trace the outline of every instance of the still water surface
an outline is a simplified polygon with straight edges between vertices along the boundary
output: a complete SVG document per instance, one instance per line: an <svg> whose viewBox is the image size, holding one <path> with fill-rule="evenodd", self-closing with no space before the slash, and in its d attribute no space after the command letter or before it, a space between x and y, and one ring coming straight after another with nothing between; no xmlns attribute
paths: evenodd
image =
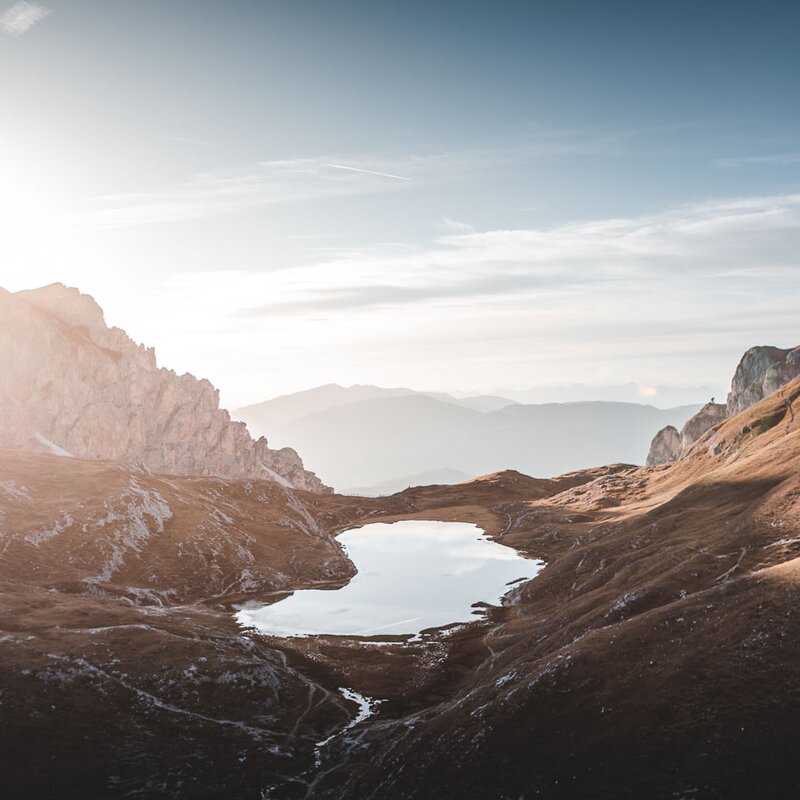
<svg viewBox="0 0 800 800"><path fill-rule="evenodd" d="M425 629L476 620L475 603L497 604L517 580L533 578L544 566L544 561L525 558L512 549L489 539L479 527L465 523L412 520L393 523L375 523L341 533L337 538L358 571L345 587L329 590L301 590L271 605L248 604L237 612L239 623L270 635L289 637L316 635L369 636L417 634Z"/></svg>

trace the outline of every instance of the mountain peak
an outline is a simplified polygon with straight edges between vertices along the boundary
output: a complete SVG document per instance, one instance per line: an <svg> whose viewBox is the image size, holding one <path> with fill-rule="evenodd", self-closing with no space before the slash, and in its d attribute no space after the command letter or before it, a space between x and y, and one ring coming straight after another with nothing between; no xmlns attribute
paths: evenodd
<svg viewBox="0 0 800 800"><path fill-rule="evenodd" d="M0 420L0 447L21 450L42 450L89 459L102 459L142 465L150 472L230 478L267 478L301 489L323 491L327 488L309 471L293 449L272 450L264 437L254 441L243 423L231 421L228 411L219 408L219 394L209 381L157 367L153 350L136 344L120 329L106 327L102 310L92 297L58 282L36 290L0 294L3 325L0 343L0 405L5 413Z"/></svg>
<svg viewBox="0 0 800 800"><path fill-rule="evenodd" d="M60 319L69 325L93 328L105 327L105 320L103 310L91 295L81 293L79 289L57 282L35 289L16 292L14 296Z"/></svg>

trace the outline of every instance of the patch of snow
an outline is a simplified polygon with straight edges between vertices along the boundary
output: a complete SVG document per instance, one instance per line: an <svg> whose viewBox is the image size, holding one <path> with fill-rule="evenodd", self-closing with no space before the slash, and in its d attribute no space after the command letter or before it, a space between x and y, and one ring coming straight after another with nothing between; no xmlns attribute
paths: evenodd
<svg viewBox="0 0 800 800"><path fill-rule="evenodd" d="M318 535L322 536L322 531L316 519L310 514L308 510L298 499L292 491L288 491L286 494L288 504L290 508L302 517L311 532Z"/></svg>
<svg viewBox="0 0 800 800"><path fill-rule="evenodd" d="M637 600L641 596L635 592L627 592L622 597L618 598L607 613L606 617L610 616L612 613L624 610L628 605Z"/></svg>
<svg viewBox="0 0 800 800"><path fill-rule="evenodd" d="M800 537L793 538L786 538L778 540L770 544L766 545L766 547L772 547L793 545L800 542Z"/></svg>
<svg viewBox="0 0 800 800"><path fill-rule="evenodd" d="M158 491L142 489L135 480L132 480L128 491L122 496L123 506L122 513L109 507L108 500L105 505L110 510L105 518L96 521L96 526L101 527L114 523L120 523L109 537L108 543L111 551L102 570L98 575L83 579L85 583L94 584L108 582L114 574L124 565L127 552L140 553L145 542L154 534L162 534L165 529L165 522L173 516L170 506ZM144 592L150 590L138 590Z"/></svg>
<svg viewBox="0 0 800 800"><path fill-rule="evenodd" d="M261 582L257 581L250 570L245 568L241 571L239 580L241 591L255 591L261 587Z"/></svg>
<svg viewBox="0 0 800 800"><path fill-rule="evenodd" d="M52 538L61 534L67 529L73 526L74 522L72 515L69 512L65 512L61 521L56 521L51 528L35 531L25 536L26 541L38 548L43 543Z"/></svg>
<svg viewBox="0 0 800 800"><path fill-rule="evenodd" d="M290 489L294 488L290 482L282 476L277 473L273 470L262 463L262 467L264 471L270 479L282 486Z"/></svg>
<svg viewBox="0 0 800 800"><path fill-rule="evenodd" d="M35 434L35 438L49 450L51 454L62 457L74 458L73 454L53 442L37 431Z"/></svg>
<svg viewBox="0 0 800 800"><path fill-rule="evenodd" d="M502 676L495 681L495 686L499 688L503 686L517 677L515 672L511 672Z"/></svg>
<svg viewBox="0 0 800 800"><path fill-rule="evenodd" d="M225 523L231 526L234 522L233 518L227 514L217 507L214 507L212 511L212 516L217 519L221 519Z"/></svg>
<svg viewBox="0 0 800 800"><path fill-rule="evenodd" d="M372 716L376 713L377 706L385 701L369 698L349 688L341 687L339 691L345 699L357 703L358 707L358 711L354 717L343 727L323 740L316 743L315 750L315 760L318 767L321 762L321 750L334 739L350 730L360 723Z"/></svg>
<svg viewBox="0 0 800 800"><path fill-rule="evenodd" d="M14 480L7 480L3 481L0 481L0 491L8 497L17 500L30 500L30 492L25 486L17 484Z"/></svg>
<svg viewBox="0 0 800 800"><path fill-rule="evenodd" d="M154 603L163 607L165 599L168 602L172 597L176 597L178 593L176 589L172 588L160 591L146 588L129 586L125 588L127 592L134 596L137 602Z"/></svg>

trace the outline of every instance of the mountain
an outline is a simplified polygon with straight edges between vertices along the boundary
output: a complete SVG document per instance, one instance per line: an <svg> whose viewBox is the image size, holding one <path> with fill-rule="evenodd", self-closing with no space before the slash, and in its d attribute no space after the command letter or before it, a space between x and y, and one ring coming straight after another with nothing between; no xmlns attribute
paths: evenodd
<svg viewBox="0 0 800 800"><path fill-rule="evenodd" d="M354 571L336 542L311 514L297 492L273 480L154 475L133 465L0 449L0 683L4 720L0 736L0 778L5 798L122 798L131 791L139 797L259 797L255 784L266 785L287 765L286 744L305 737L308 727L317 731L350 719L344 698L282 661L280 652L246 635L234 621L230 604L243 597L270 598L303 586L346 583ZM319 700L313 709L305 707L310 696Z"/></svg>
<svg viewBox="0 0 800 800"><path fill-rule="evenodd" d="M418 679L420 701L383 713L337 742L321 768L331 768L314 797L432 800L441 796L465 798L712 798L777 800L795 795L800 782L800 767L788 742L800 729L800 426L799 379L707 432L681 461L653 468L618 467L595 472L569 489L526 487L530 499L513 499L516 476L500 473L476 484L410 490L383 505L390 514L403 498L404 514L439 519L483 519L498 540L548 561L541 575L511 592L504 607L475 638L453 645L440 655L443 673L459 677L449 695L427 675ZM374 664L350 685L364 694L392 699Z"/></svg>
<svg viewBox="0 0 800 800"><path fill-rule="evenodd" d="M667 426L658 432L652 441L646 464L650 466L672 462L684 456L701 436L727 418L745 410L765 397L780 389L800 374L800 346L792 349L783 349L767 346L758 346L749 349L740 360L732 380L726 404L707 403L697 414L687 421L679 434L675 426Z"/></svg>
<svg viewBox="0 0 800 800"><path fill-rule="evenodd" d="M800 346L790 349L784 349L768 346L758 346L749 349L743 356L735 372L727 402L727 415L733 415L749 407L800 375Z"/></svg>
<svg viewBox="0 0 800 800"><path fill-rule="evenodd" d="M456 396L445 393L426 393L431 397L458 405L462 407L482 412L495 411L515 404L515 402L505 397L494 395L482 395Z"/></svg>
<svg viewBox="0 0 800 800"><path fill-rule="evenodd" d="M698 408L693 406L664 410L639 404L594 402L526 406L506 403L499 398L464 399L401 390L381 390L374 387L321 387L301 395L298 408L309 413L291 414L292 395L232 412L236 418L244 420L255 436L269 429L271 439L298 448L314 471L342 491L357 491L354 487L404 486L405 477L450 469L458 475L478 475L508 468L535 475L547 476L609 462L643 463L654 432L669 424L682 425Z"/></svg>
<svg viewBox="0 0 800 800"><path fill-rule="evenodd" d="M643 468L619 462L537 479L506 468L454 485L416 486L382 498L303 490L253 458L274 458L214 404L211 384L156 368L153 355L106 325L91 299L59 286L32 294L0 295L0 432L13 448L0 450L0 751L0 783L9 798L211 797L430 800L441 798L708 798L780 800L797 795L800 771L793 745L800 723L800 375L791 378L796 351L748 352L734 378L728 407L706 406L675 437L685 451L676 461ZM302 589L337 590L359 575L334 535L372 523L402 520L460 521L478 525L497 543L546 562L534 579L512 582L500 605L484 608L472 623L428 631L419 638L268 637L238 625L234 612L249 603L270 604ZM583 458L629 445L631 420L637 437L666 411L617 403L514 405L484 412L435 397L413 394L364 398L290 420L294 427L335 418L345 436L339 458L359 457L387 426L397 425L393 469L409 461L425 440L442 459L513 457L567 461L571 448ZM407 591L420 592L412 569ZM202 474L175 474L174 466Z"/></svg>
<svg viewBox="0 0 800 800"><path fill-rule="evenodd" d="M365 496L381 496L390 495L404 490L411 487L415 487L435 485L450 485L465 482L472 478L469 474L450 469L441 469L404 476L384 481L368 487L356 487L348 490L351 494Z"/></svg>
<svg viewBox="0 0 800 800"><path fill-rule="evenodd" d="M727 417L725 405L711 402L705 405L692 417L686 422L680 432L673 426L669 425L659 431L654 438L649 449L646 465L653 466L673 461L689 450L698 439L710 429L723 421Z"/></svg>
<svg viewBox="0 0 800 800"><path fill-rule="evenodd" d="M353 403L380 398L403 396L416 394L413 390L401 388L382 388L370 385L356 385L345 387L335 384L327 384L306 390L281 396L262 402L236 409L232 413L233 418L246 422L251 430L268 430L273 427L279 428L287 423L311 414L317 413Z"/></svg>
<svg viewBox="0 0 800 800"><path fill-rule="evenodd" d="M212 475L222 477L268 477L301 488L322 491L326 488L304 465L294 449L270 449L265 438L253 440L242 423L232 421L227 411L220 409L218 392L208 381L156 367L155 351L133 342L121 329L107 327L101 308L88 296L58 283L43 288L14 294L0 290L0 447L44 451L59 455L137 463L154 472L189 475Z"/></svg>
<svg viewBox="0 0 800 800"><path fill-rule="evenodd" d="M681 461L646 469L617 463L541 480L507 470L457 485L411 488L390 497L364 498L295 490L271 480L157 475L130 465L19 451L0 451L0 680L4 724L0 730L0 779L8 797L314 797L322 800L466 798L709 798L777 800L795 795L800 776L793 744L800 722L800 377L702 435ZM502 604L475 621L414 641L382 640L381 646L333 637L278 639L239 628L233 613L244 601L270 602L301 588L336 589L351 580L354 570L332 536L345 528L404 519L463 521L481 525L497 542L547 562L535 579L511 587ZM362 696L379 700L366 715Z"/></svg>
<svg viewBox="0 0 800 800"><path fill-rule="evenodd" d="M445 393L435 392L421 392L405 388L384 388L371 385L355 385L344 387L337 384L329 384L275 398L236 409L231 413L235 419L246 422L250 429L256 431L281 430L285 424L312 414L323 412L346 405L365 401L399 397L422 396L478 411L496 410L513 404L513 400L491 395L469 396L461 398Z"/></svg>
<svg viewBox="0 0 800 800"><path fill-rule="evenodd" d="M526 389L504 388L498 389L499 393L521 404L537 404L569 402L585 402L594 401L639 403L646 402L662 409L679 406L699 404L716 393L721 395L721 387L716 391L710 386L687 386L661 385L645 386L633 383L610 385L593 385L577 383L564 385L531 387Z"/></svg>

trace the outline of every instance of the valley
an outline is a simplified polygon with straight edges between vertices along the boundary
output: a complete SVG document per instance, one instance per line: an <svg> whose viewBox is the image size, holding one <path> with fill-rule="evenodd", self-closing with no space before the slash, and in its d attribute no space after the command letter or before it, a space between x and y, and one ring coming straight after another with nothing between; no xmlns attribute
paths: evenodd
<svg viewBox="0 0 800 800"><path fill-rule="evenodd" d="M90 797L395 798L464 797L783 798L800 779L789 744L800 717L800 612L800 485L797 472L800 454L798 349L755 348L744 355L724 411L706 406L684 424L680 450L652 467L618 462L539 478L506 469L454 484L416 486L378 498L334 493L305 468L297 453L273 449L231 421L195 378L157 371L132 348L129 360L97 346L109 336L95 307L67 290L53 289L68 311L15 297L4 298L27 335L46 339L48 352L21 380L0 385L8 415L0 426L0 698L4 717L0 778L12 797ZM93 426L89 403L68 427L59 408L90 396L95 379L110 369L142 397L134 410L123 395L106 394L95 415L104 424L133 419L125 457ZM172 458L157 437L177 428L193 433L182 450L188 458L207 458L199 475L183 460L182 471L155 469L152 459ZM0 355L13 370L23 368L25 348L6 325ZM52 393L54 374L66 375L68 403ZM771 774L767 792L759 775Z"/></svg>
<svg viewBox="0 0 800 800"><path fill-rule="evenodd" d="M800 196L800 3L418 0L180 0L0 0L0 800L795 800L800 797Z"/></svg>
<svg viewBox="0 0 800 800"><path fill-rule="evenodd" d="M211 549L203 576L220 572L214 587L182 580L175 554L192 541L179 515L183 502L162 484L141 483L160 492L175 515L155 528L105 584L88 583L77 576L97 573L91 554L106 545L76 548L68 541L92 515L87 499L70 511L75 531L31 546L31 524L15 523L20 533L4 553L4 619L15 621L2 635L6 713L14 722L13 752L37 752L30 746L47 730L50 759L37 765L39 795L46 796L63 765L91 746L110 771L94 766L92 780L103 781L105 796L121 796L150 780L204 795L224 781L244 796L258 797L264 785L276 797L335 797L434 797L443 781L464 796L567 796L590 791L625 797L647 788L650 797L669 797L697 786L703 796L745 797L754 790L751 759L768 759L776 796L798 776L781 743L795 709L798 584L794 579L800 509L796 469L800 435L782 420L783 397L774 396L729 419L677 464L652 469L618 465L540 481L509 471L457 486L412 489L385 499L296 493L304 514L274 503L275 483L226 483L202 519L230 512L224 494L241 492L263 508L246 547L269 547L282 575L261 573L259 588L242 583L236 552ZM231 611L244 597L265 599L273 591L347 583L352 570L331 536L355 524L434 518L477 524L502 543L548 563L535 579L515 587L484 619L412 642L386 636L380 646L337 635L284 640L243 631ZM46 485L110 467L51 456L3 455L4 525ZM138 742L112 729L100 741L80 735L50 738L52 712L80 704L79 730L107 730L117 703L131 704ZM342 732L359 710L342 688L379 702L373 715ZM166 582L154 585L151 594L133 591L155 558ZM178 725L157 765L148 738ZM71 563L76 579L68 586L47 570L54 561ZM28 575L7 572L13 547L24 548ZM168 479L205 496L207 479ZM109 774L122 745L131 761L119 776ZM65 796L81 796L93 783L75 778ZM210 756L201 770L185 750L189 744ZM63 519L63 498L58 513L41 508L37 532L49 518ZM327 745L315 767L315 745L340 730ZM798 403L800 381L786 386L786 396ZM745 705L724 701L733 692L749 698ZM307 530L306 514L319 523L319 532ZM610 754L622 746L629 755L623 762ZM486 772L486 758L503 767ZM402 763L416 764L413 779Z"/></svg>

